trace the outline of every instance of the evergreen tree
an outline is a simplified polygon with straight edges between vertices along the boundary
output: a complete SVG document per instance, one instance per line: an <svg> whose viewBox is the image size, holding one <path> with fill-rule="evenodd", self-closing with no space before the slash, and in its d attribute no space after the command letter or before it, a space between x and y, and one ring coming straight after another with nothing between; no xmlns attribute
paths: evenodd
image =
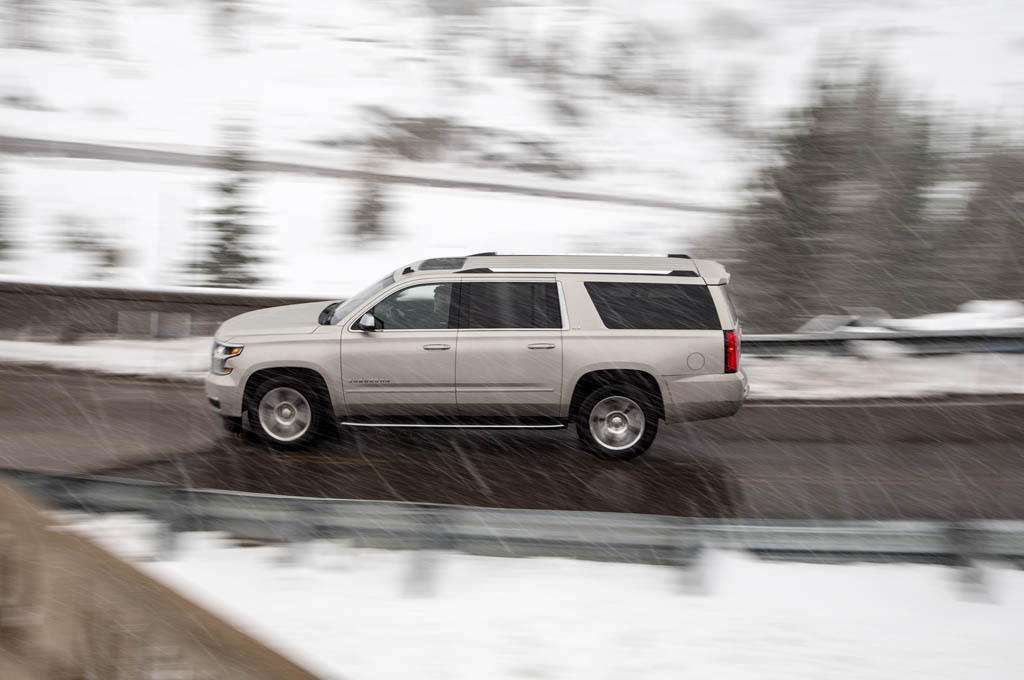
<svg viewBox="0 0 1024 680"><path fill-rule="evenodd" d="M870 69L858 82L818 83L817 101L796 115L789 129L776 140L781 161L762 169L753 188L754 198L747 214L736 226L741 251L735 290L737 301L751 329L787 331L819 313L842 313L845 306L883 306L893 313L926 311L938 299L932 285L934 236L923 224L924 192L936 177L936 164L929 147L928 121L905 111L901 100L886 87L877 69Z"/></svg>
<svg viewBox="0 0 1024 680"><path fill-rule="evenodd" d="M225 152L222 166L226 176L213 187L219 203L213 208L208 219L209 231L202 258L191 267L201 280L200 285L219 287L251 287L259 284L262 278L253 270L263 259L253 254L251 239L254 230L250 222L252 212L245 203L246 195L250 179L248 172L248 159L243 145L237 144Z"/></svg>
<svg viewBox="0 0 1024 680"><path fill-rule="evenodd" d="M0 260L6 259L13 247L9 234L10 218L10 209L8 200L3 190L5 188L0 183Z"/></svg>
<svg viewBox="0 0 1024 680"><path fill-rule="evenodd" d="M116 244L115 240L103 234L94 222L88 218L66 215L58 220L62 227L61 237L67 249L85 257L87 261L86 277L101 280L106 278L124 263L126 254Z"/></svg>
<svg viewBox="0 0 1024 680"><path fill-rule="evenodd" d="M384 218L387 208L382 189L378 182L371 180L366 180L363 185L362 190L351 216L354 234L360 241L368 241L382 237L386 231Z"/></svg>
<svg viewBox="0 0 1024 680"><path fill-rule="evenodd" d="M47 46L40 35L40 30L48 11L46 0L6 0L6 21L8 32L8 43L11 47L29 49L43 49Z"/></svg>
<svg viewBox="0 0 1024 680"><path fill-rule="evenodd" d="M957 227L951 242L950 254L957 259L959 266L956 281L960 289L961 299L1024 299L1024 154L1001 150L991 150L983 155L972 173L977 185L969 200L965 217Z"/></svg>

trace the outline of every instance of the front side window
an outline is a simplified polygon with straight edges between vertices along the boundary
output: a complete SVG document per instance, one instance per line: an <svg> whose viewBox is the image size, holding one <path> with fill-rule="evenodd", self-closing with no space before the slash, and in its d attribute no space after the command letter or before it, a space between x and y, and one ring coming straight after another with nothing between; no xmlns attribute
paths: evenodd
<svg viewBox="0 0 1024 680"><path fill-rule="evenodd" d="M463 284L462 301L462 328L471 329L561 329L562 323L557 285L554 281L548 282L496 282L476 281Z"/></svg>
<svg viewBox="0 0 1024 680"><path fill-rule="evenodd" d="M706 285L612 282L586 282L585 286L605 326L611 329L721 330L721 324L715 304Z"/></svg>
<svg viewBox="0 0 1024 680"><path fill-rule="evenodd" d="M408 287L394 293L380 302L371 310L382 330L416 330L447 329L455 327L450 320L454 283L425 284Z"/></svg>

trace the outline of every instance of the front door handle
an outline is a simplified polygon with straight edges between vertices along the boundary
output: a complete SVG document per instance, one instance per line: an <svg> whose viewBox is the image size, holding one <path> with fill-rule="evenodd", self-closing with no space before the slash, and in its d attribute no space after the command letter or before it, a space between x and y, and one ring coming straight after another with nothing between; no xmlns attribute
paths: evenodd
<svg viewBox="0 0 1024 680"><path fill-rule="evenodd" d="M450 344L427 344L423 346L423 349L430 351L431 350L450 350Z"/></svg>
<svg viewBox="0 0 1024 680"><path fill-rule="evenodd" d="M528 345L528 349L551 349L555 348L555 345L551 343L535 343Z"/></svg>

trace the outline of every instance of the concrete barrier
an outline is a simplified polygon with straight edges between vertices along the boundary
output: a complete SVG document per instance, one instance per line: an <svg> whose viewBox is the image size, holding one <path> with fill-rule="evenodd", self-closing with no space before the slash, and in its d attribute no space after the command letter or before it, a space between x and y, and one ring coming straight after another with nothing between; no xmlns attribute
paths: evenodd
<svg viewBox="0 0 1024 680"><path fill-rule="evenodd" d="M117 335L131 337L179 337L193 335L212 335L219 324L228 318L254 309L312 301L318 298L256 292L197 288L122 288L100 285L52 284L0 281L0 337L9 338L74 340L85 335Z"/></svg>
<svg viewBox="0 0 1024 680"><path fill-rule="evenodd" d="M14 680L68 680L138 678L191 678L209 680L314 679L318 677L150 577L51 518L11 486L0 481L0 676Z"/></svg>

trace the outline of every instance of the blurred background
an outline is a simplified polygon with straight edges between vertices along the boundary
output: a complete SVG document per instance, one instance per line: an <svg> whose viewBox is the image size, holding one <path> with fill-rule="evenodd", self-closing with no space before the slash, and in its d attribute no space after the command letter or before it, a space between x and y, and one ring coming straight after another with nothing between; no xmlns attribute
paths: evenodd
<svg viewBox="0 0 1024 680"><path fill-rule="evenodd" d="M341 5L325 0L3 0L0 102L0 275L7 279L106 282L125 285L245 287L338 298L402 263L435 255L493 250L509 252L689 252L728 261L747 331L789 331L821 313L874 305L897 317L949 310L968 300L1021 298L1024 231L1024 7L1012 1L879 1L677 2L673 0L351 0Z"/></svg>

